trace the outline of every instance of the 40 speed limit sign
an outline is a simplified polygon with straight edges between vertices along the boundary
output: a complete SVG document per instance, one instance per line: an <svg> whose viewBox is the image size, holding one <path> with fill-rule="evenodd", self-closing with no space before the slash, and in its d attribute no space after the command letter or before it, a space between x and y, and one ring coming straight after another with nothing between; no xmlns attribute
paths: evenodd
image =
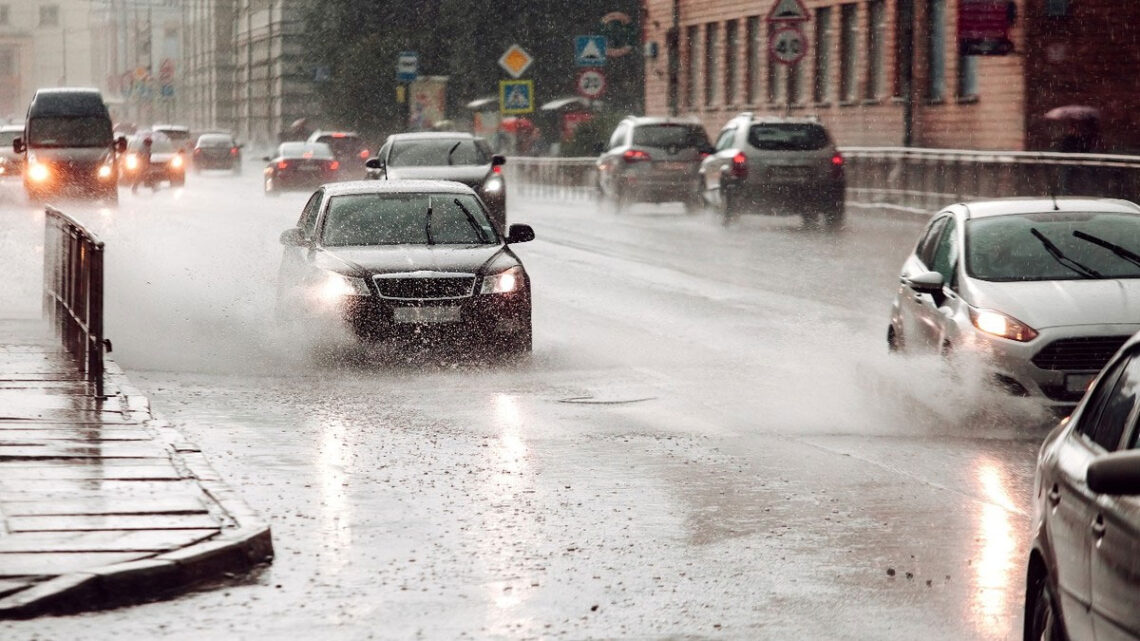
<svg viewBox="0 0 1140 641"><path fill-rule="evenodd" d="M576 89L579 95L588 99L595 99L602 95L606 85L605 76L600 70L594 69L584 69L578 73L576 81Z"/></svg>
<svg viewBox="0 0 1140 641"><path fill-rule="evenodd" d="M786 65L793 65L799 62L806 54L807 44L803 33L798 27L783 27L774 31L770 37L769 44L770 57L777 62Z"/></svg>

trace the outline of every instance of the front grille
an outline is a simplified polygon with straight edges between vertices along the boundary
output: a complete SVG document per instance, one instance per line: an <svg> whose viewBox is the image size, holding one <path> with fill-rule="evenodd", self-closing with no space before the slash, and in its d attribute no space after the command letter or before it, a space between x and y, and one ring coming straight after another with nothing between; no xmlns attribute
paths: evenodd
<svg viewBox="0 0 1140 641"><path fill-rule="evenodd" d="M1128 339L1128 336L1097 336L1062 339L1050 343L1033 357L1032 362L1040 369L1060 371L1099 371Z"/></svg>
<svg viewBox="0 0 1140 641"><path fill-rule="evenodd" d="M476 276L472 274L452 275L442 276L376 276L375 280L380 296L385 298L409 300L452 299L469 297L473 295Z"/></svg>

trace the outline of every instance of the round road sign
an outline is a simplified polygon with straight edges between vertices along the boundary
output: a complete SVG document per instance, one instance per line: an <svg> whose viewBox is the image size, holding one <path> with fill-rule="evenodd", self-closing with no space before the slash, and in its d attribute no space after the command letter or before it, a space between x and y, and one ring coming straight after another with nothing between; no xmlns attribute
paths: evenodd
<svg viewBox="0 0 1140 641"><path fill-rule="evenodd" d="M799 62L806 55L807 43L803 33L798 27L784 27L774 31L769 40L769 50L771 58L780 64L793 65Z"/></svg>
<svg viewBox="0 0 1140 641"><path fill-rule="evenodd" d="M596 69L584 69L578 73L576 83L577 92L584 98L593 99L598 98L604 91L606 85L604 73Z"/></svg>

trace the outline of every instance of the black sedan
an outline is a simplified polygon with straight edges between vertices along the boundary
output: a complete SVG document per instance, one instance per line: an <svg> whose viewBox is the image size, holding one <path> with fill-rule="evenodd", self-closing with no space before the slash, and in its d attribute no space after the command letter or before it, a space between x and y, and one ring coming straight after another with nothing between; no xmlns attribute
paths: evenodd
<svg viewBox="0 0 1140 641"><path fill-rule="evenodd" d="M420 132L390 135L375 157L367 161L368 177L372 179L416 179L457 181L471 187L485 203L491 218L501 235L506 229L506 187L502 172L506 157L494 154L485 140L463 132Z"/></svg>
<svg viewBox="0 0 1140 641"><path fill-rule="evenodd" d="M278 282L277 315L283 321L302 321L307 328L317 328L332 320L333 327L349 327L354 338L364 341L428 337L465 346L489 347L506 354L528 353L532 345L530 280L522 264L508 244L533 240L534 232L528 225L512 225L506 238L500 235L474 191L459 183L440 181L357 181L320 186L303 209L297 227L285 231L280 238L285 247Z"/></svg>
<svg viewBox="0 0 1140 641"><path fill-rule="evenodd" d="M236 175L240 175L242 159L241 152L241 146L229 133L204 133L198 137L193 150L193 165L196 173L211 169L219 169L228 170Z"/></svg>
<svg viewBox="0 0 1140 641"><path fill-rule="evenodd" d="M286 142L279 145L274 156L262 158L267 164L264 173L263 187L266 195L275 196L286 190L311 190L322 184L335 181L339 173L340 164L335 158L331 149L323 143Z"/></svg>
<svg viewBox="0 0 1140 641"><path fill-rule="evenodd" d="M1137 594L1140 583L1140 439L1140 333L1129 340L1099 374L1072 415L1047 437L1039 453L1034 489L1034 540L1028 564L1023 636L1024 640L1140 639L1140 609Z"/></svg>

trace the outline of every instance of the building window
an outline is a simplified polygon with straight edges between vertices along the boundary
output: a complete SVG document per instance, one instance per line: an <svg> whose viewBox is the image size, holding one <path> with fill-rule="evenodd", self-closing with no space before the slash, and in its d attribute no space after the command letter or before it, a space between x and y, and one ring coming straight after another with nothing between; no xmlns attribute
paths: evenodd
<svg viewBox="0 0 1140 641"><path fill-rule="evenodd" d="M9 5L5 4L0 6L0 25L9 25Z"/></svg>
<svg viewBox="0 0 1140 641"><path fill-rule="evenodd" d="M815 103L825 103L829 101L831 92L830 77L832 39L831 24L831 7L817 9L815 13L815 49L813 99Z"/></svg>
<svg viewBox="0 0 1140 641"><path fill-rule="evenodd" d="M803 65L801 60L792 65L785 65L787 78L787 104L791 105L802 104L803 98L802 86L803 84Z"/></svg>
<svg viewBox="0 0 1140 641"><path fill-rule="evenodd" d="M686 107L690 109L694 108L697 103L697 89L700 76L700 59L698 42L699 34L697 26L691 26L686 29L688 55L689 57L687 86L686 89Z"/></svg>
<svg viewBox="0 0 1140 641"><path fill-rule="evenodd" d="M974 56L959 56L958 61L958 97L967 99L972 98L976 98L978 94L978 57Z"/></svg>
<svg viewBox="0 0 1140 641"><path fill-rule="evenodd" d="M717 79L718 27L719 23L708 23L705 29L705 63L706 67L705 82L705 105L715 105L717 97Z"/></svg>
<svg viewBox="0 0 1140 641"><path fill-rule="evenodd" d="M840 101L845 102L853 102L857 99L858 71L857 48L858 43L857 20L857 4L841 4L840 48L841 52L840 69Z"/></svg>
<svg viewBox="0 0 1140 641"><path fill-rule="evenodd" d="M724 99L726 105L733 105L737 102L738 68L738 23L735 19L725 23L725 70Z"/></svg>
<svg viewBox="0 0 1140 641"><path fill-rule="evenodd" d="M59 25L59 9L58 5L44 5L39 7L39 27L55 27Z"/></svg>
<svg viewBox="0 0 1140 641"><path fill-rule="evenodd" d="M759 92L761 84L760 77L763 60L761 56L765 55L766 49L762 40L761 21L759 16L748 17L747 24L747 87L746 98L749 104L759 103Z"/></svg>
<svg viewBox="0 0 1140 641"><path fill-rule="evenodd" d="M946 15L946 0L928 0L926 25L927 29L927 76L928 82L927 95L928 101L935 102L945 100L945 83Z"/></svg>
<svg viewBox="0 0 1140 641"><path fill-rule="evenodd" d="M14 49L6 49L0 49L0 78L4 79L8 79L13 76L17 75L16 53Z"/></svg>
<svg viewBox="0 0 1140 641"><path fill-rule="evenodd" d="M866 95L867 99L877 99L882 95L884 82L883 53L885 34L885 0L871 0L868 4L868 15L869 19L867 31L868 45L868 69Z"/></svg>
<svg viewBox="0 0 1140 641"><path fill-rule="evenodd" d="M784 102L784 90L786 87L786 67L773 59L765 47L764 51L767 67L767 102L777 104ZM768 23L768 38L765 42L770 42L774 31L780 27L772 23Z"/></svg>
<svg viewBox="0 0 1140 641"><path fill-rule="evenodd" d="M895 15L894 82L893 95L900 98L909 95L911 86L913 49L913 0L896 0Z"/></svg>

